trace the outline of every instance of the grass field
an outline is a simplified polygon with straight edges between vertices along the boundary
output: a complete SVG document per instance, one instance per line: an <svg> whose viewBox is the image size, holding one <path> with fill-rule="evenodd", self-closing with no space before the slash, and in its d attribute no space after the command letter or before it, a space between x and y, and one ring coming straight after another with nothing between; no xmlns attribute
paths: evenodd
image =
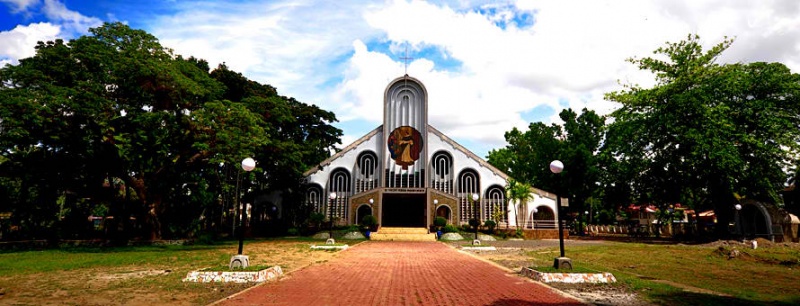
<svg viewBox="0 0 800 306"><path fill-rule="evenodd" d="M226 265L237 249L236 241L218 245L104 248L67 248L59 250L29 251L0 253L0 305L204 305L245 289L253 284L183 283L183 279L189 271ZM756 251L738 244L740 255L734 259L728 256L734 245L718 243L703 245L655 244L607 242L598 244L573 245L569 241L566 254L581 271L612 272L618 280L617 284L584 286L577 289L598 291L610 288L632 291L648 303L666 305L800 305L800 244L776 244L762 243ZM251 265L281 266L286 273L309 265L324 263L340 253L331 251L311 250L310 246L324 241L300 239L249 241L245 243L244 253L250 256ZM559 247L526 247L516 251L480 252L481 256L505 265L551 266Z"/></svg>
<svg viewBox="0 0 800 306"><path fill-rule="evenodd" d="M237 253L237 241L218 245L202 246L163 246L100 248L67 248L58 250L29 251L0 253L0 304L9 305L204 305L245 289L254 284L188 283L181 282L188 272L208 268L213 269L227 265L231 256ZM250 256L250 265L267 266L280 265L285 272L290 272L308 265L324 262L334 256L336 252L312 251L309 245L321 242L306 240L246 241L243 253Z"/></svg>
<svg viewBox="0 0 800 306"><path fill-rule="evenodd" d="M615 275L619 283L610 286L625 286L654 303L666 305L800 305L800 247L796 244L774 244L764 241L759 249L752 250L741 244L714 243L706 245L655 244L609 242L605 244L569 247L566 255L572 259L573 265L583 270L609 272ZM546 250L531 250L523 253L530 259L533 266L550 267L553 263L553 253ZM728 256L733 249L738 249L740 256L733 258Z"/></svg>

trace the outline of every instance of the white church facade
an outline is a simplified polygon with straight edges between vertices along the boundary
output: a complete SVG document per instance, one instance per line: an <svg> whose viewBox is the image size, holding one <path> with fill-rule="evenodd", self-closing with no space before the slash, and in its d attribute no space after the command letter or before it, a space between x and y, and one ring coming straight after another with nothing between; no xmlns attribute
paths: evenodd
<svg viewBox="0 0 800 306"><path fill-rule="evenodd" d="M305 200L315 211L330 216L340 224L359 224L365 214L376 216L379 226L394 227L430 227L437 216L446 218L449 224L464 224L477 216L482 225L485 220L497 220L499 229L506 226L532 229L538 224L555 224L557 210L555 194L534 188L532 192L534 198L527 203L507 203L505 188L510 177L505 174L428 124L428 97L426 88L420 81L407 75L389 82L384 94L383 124L305 173L307 188ZM476 195L478 199L475 206L472 200Z"/></svg>

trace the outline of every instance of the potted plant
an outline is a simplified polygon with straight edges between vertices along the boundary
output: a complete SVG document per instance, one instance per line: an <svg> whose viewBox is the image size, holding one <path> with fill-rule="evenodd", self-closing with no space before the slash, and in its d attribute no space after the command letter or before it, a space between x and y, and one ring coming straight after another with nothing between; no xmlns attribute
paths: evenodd
<svg viewBox="0 0 800 306"><path fill-rule="evenodd" d="M374 228L377 223L377 219L375 216L371 215L366 215L362 218L361 222L361 226L365 228L365 235L367 239L369 239L371 232Z"/></svg>
<svg viewBox="0 0 800 306"><path fill-rule="evenodd" d="M434 219L434 226L436 227L437 239L441 238L442 234L442 227L446 226L447 222L447 219L443 217L439 216Z"/></svg>

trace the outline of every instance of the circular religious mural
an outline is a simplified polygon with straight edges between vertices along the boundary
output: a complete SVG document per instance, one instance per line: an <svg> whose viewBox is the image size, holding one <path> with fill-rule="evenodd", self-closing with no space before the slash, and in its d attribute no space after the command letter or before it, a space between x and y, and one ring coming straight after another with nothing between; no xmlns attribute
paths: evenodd
<svg viewBox="0 0 800 306"><path fill-rule="evenodd" d="M391 132L388 138L387 143L389 151L393 160L404 169L413 164L418 160L423 147L423 138L419 131L410 126L400 126Z"/></svg>

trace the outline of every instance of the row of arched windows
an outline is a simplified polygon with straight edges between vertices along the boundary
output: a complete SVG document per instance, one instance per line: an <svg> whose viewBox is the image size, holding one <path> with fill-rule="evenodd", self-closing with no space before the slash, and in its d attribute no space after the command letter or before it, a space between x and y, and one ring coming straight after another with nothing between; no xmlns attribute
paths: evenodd
<svg viewBox="0 0 800 306"><path fill-rule="evenodd" d="M495 185L489 187L485 195L481 195L480 190L481 183L478 172L469 168L462 170L455 178L453 174L453 157L447 152L441 151L434 154L431 159L431 187L442 192L453 194L460 199L460 222L466 222L472 218L478 218L482 221L487 220L497 220L506 221L506 212L505 191L503 187ZM309 187L306 194L306 202L317 212L323 213L327 216L331 215L335 218L347 218L347 203L350 196L373 189L378 187L378 168L379 162L377 154L371 151L364 151L357 156L353 178L348 170L341 168L334 169L330 175L327 188L323 189L320 185L314 184ZM477 194L480 199L477 207L472 204L472 194ZM328 197L331 192L337 194L333 200ZM328 193L323 192L327 189Z"/></svg>

